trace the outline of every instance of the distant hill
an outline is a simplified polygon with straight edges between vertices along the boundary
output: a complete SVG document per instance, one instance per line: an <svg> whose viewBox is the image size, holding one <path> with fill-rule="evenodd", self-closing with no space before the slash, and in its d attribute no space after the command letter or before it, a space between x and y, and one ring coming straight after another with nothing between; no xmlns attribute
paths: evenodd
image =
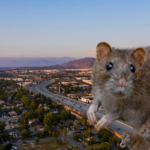
<svg viewBox="0 0 150 150"><path fill-rule="evenodd" d="M92 68L95 61L95 58L89 57L87 57L85 58L80 59L76 60L70 61L66 63L64 63L60 65L55 65L47 67L47 68L52 69L68 69L83 68Z"/></svg>
<svg viewBox="0 0 150 150"><path fill-rule="evenodd" d="M64 63L68 62L69 61L75 60L78 58L66 57L59 57L61 58L53 57L40 57L36 58L28 57L17 58L11 57L12 58L6 57L0 57L0 68L5 68L10 67L8 68L15 67L37 67L50 66L58 64L58 65Z"/></svg>
<svg viewBox="0 0 150 150"><path fill-rule="evenodd" d="M67 63L62 64L61 66L66 67L72 67L72 66L76 68L92 68L95 61L95 58L90 58L86 57L88 58L84 58L76 60L71 61Z"/></svg>

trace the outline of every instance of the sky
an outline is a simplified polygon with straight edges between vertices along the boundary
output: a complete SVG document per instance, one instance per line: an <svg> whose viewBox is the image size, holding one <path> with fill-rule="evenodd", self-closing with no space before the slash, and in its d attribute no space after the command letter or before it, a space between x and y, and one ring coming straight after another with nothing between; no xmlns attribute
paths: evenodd
<svg viewBox="0 0 150 150"><path fill-rule="evenodd" d="M0 57L63 57L65 56L77 58L90 57L95 57L96 53L95 54L96 45L100 42L104 41L110 44L111 46L123 48L141 46L150 46L150 7L150 0L106 0L0 0Z"/></svg>

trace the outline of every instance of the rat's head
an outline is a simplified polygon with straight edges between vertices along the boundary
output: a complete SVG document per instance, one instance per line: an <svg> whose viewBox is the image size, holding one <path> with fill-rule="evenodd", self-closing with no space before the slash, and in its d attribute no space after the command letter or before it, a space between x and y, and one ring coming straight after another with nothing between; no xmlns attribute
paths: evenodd
<svg viewBox="0 0 150 150"><path fill-rule="evenodd" d="M132 137L133 133L129 133L125 131L124 131L122 136L122 140L120 144L120 147L124 148L125 147L129 144L131 140L131 135Z"/></svg>
<svg viewBox="0 0 150 150"><path fill-rule="evenodd" d="M142 136L147 139L150 139L150 127L148 127L144 124L142 127L141 132Z"/></svg>
<svg viewBox="0 0 150 150"><path fill-rule="evenodd" d="M97 78L99 82L100 80L100 86L105 89L108 93L110 93L116 97L123 97L127 96L131 92L133 85L133 81L139 69L143 64L146 58L146 51L142 48L138 48L134 50L126 50L114 49L110 47L110 45L104 42L102 42L98 44L96 49L97 51L97 59L99 66L97 69L98 69L98 76Z"/></svg>

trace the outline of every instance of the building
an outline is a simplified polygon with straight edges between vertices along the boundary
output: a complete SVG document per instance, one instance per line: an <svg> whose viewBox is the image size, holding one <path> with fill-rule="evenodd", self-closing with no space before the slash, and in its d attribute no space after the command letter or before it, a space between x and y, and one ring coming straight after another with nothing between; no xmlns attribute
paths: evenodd
<svg viewBox="0 0 150 150"><path fill-rule="evenodd" d="M81 96L80 100L83 102L87 103L91 103L93 101L93 97L91 96Z"/></svg>
<svg viewBox="0 0 150 150"><path fill-rule="evenodd" d="M35 118L33 119L29 119L29 125L34 122L37 121L39 121L39 119Z"/></svg>
<svg viewBox="0 0 150 150"><path fill-rule="evenodd" d="M10 112L7 113L11 116L17 116L17 113L14 111Z"/></svg>
<svg viewBox="0 0 150 150"><path fill-rule="evenodd" d="M92 84L91 80L83 80L81 81L90 85L92 85Z"/></svg>

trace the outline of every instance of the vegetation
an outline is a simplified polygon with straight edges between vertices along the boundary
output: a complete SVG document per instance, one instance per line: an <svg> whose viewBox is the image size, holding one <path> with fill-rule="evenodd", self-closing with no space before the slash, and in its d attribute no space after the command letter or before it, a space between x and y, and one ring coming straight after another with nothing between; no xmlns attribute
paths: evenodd
<svg viewBox="0 0 150 150"><path fill-rule="evenodd" d="M30 134L29 130L27 129L23 129L21 133L21 135L25 138L29 136Z"/></svg>
<svg viewBox="0 0 150 150"><path fill-rule="evenodd" d="M58 119L56 115L52 113L49 113L45 115L44 119L44 123L49 126L52 127L52 126L57 124L58 123Z"/></svg>

